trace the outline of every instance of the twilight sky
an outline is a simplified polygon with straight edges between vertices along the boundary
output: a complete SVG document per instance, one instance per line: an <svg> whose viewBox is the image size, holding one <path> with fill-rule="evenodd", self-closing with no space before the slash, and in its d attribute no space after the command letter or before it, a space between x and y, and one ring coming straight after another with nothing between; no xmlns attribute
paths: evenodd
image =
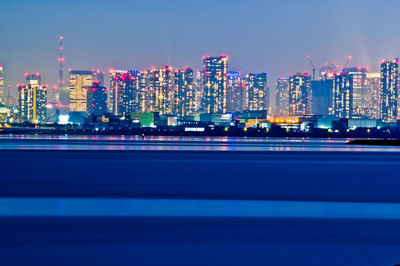
<svg viewBox="0 0 400 266"><path fill-rule="evenodd" d="M342 65L349 54L353 56L352 66L362 65L378 71L379 59L400 56L399 12L400 0L337 0L333 1L313 0L198 0L34 0L0 0L0 63L4 64L6 81L15 91L15 83L24 82L24 72L41 72L44 83L56 84L58 69L58 35L64 35L66 69L119 68L143 69L153 66L171 65L175 67L191 66L194 70L201 68L202 56L226 54L230 57L230 70L240 70L244 73L250 72L268 72L268 85L272 87L277 76L303 71L311 71L306 55L311 55L315 63L333 62Z"/></svg>

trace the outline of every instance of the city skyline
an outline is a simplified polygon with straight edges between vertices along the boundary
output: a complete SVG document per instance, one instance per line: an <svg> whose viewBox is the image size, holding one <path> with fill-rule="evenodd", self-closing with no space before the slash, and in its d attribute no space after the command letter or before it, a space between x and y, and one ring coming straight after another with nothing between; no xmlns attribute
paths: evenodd
<svg viewBox="0 0 400 266"><path fill-rule="evenodd" d="M303 1L299 3L292 1L280 2L250 1L251 5L245 4L238 1L208 1L196 2L170 1L166 3L154 1L113 1L113 5L107 1L81 1L69 6L66 1L41 1L29 2L1 1L0 6L0 23L6 26L8 21L14 21L15 15L28 16L30 12L37 14L38 19L15 21L12 27L0 27L0 33L4 40L0 45L0 61L5 67L5 84L11 84L14 95L16 90L15 84L23 82L22 72L41 72L45 83L52 85L57 84L58 72L58 39L60 35L65 37L64 44L65 68L80 69L146 69L152 66L171 65L178 68L188 66L195 70L201 68L201 62L197 59L207 55L215 55L226 54L230 56L230 70L259 73L266 72L269 77L268 86L273 87L277 77L305 71L311 72L311 67L306 57L310 55L316 65L333 62L343 66L348 55L354 56L351 65L367 67L374 72L379 70L379 59L398 57L400 40L394 33L396 23L389 23L395 16L390 15L400 4L395 1L389 1L384 7L372 1L339 1L332 5L315 1ZM211 10L219 11L224 19L218 19L219 26L215 27ZM336 19L333 14L340 9L341 15L340 19ZM324 27L315 28L322 20ZM380 14L386 14L384 21Z"/></svg>

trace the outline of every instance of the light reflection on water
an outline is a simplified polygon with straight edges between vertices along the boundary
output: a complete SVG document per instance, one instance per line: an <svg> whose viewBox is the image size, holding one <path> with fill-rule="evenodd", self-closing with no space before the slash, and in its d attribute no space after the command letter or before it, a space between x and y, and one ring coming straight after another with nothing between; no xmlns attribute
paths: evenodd
<svg viewBox="0 0 400 266"><path fill-rule="evenodd" d="M256 138L234 137L210 137L146 136L144 141L140 136L114 136L78 135L22 135L6 134L0 136L0 149L14 150L23 149L80 150L162 150L171 151L175 150L180 151L348 151L371 152L375 151L396 152L400 152L400 147L347 145L346 142L351 139L322 139L300 138Z"/></svg>

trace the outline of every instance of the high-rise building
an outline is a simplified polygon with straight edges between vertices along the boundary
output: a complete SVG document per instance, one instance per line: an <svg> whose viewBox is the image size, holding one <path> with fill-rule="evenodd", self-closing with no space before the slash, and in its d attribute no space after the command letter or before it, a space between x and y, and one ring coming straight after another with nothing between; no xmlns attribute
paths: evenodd
<svg viewBox="0 0 400 266"><path fill-rule="evenodd" d="M146 106L146 94L147 92L146 83L147 85L146 78L147 73L137 70L110 70L110 77L109 110L112 114L117 115L124 116L133 112L145 112Z"/></svg>
<svg viewBox="0 0 400 266"><path fill-rule="evenodd" d="M26 73L26 84L17 85L18 100L18 106L19 122L21 123L25 122L34 123L41 123L46 122L47 100L47 85L41 85L41 77L39 73L34 74L30 73Z"/></svg>
<svg viewBox="0 0 400 266"><path fill-rule="evenodd" d="M87 92L86 88L92 85L93 77L93 71L77 70L71 70L69 73L69 85L70 107L70 112L86 112L87 102Z"/></svg>
<svg viewBox="0 0 400 266"><path fill-rule="evenodd" d="M92 85L92 86L86 88L87 90L87 114L99 116L107 113L107 89L104 87L100 85L100 81L94 81Z"/></svg>
<svg viewBox="0 0 400 266"><path fill-rule="evenodd" d="M330 109L332 105L333 82L333 79L331 79L325 78L327 79L319 80L315 80L311 81L311 89L312 93L311 102L311 110L312 114L317 115L329 115Z"/></svg>
<svg viewBox="0 0 400 266"><path fill-rule="evenodd" d="M354 67L352 68L346 68L345 67L344 72L349 74L352 78L351 79L352 84L351 84L353 91L353 107L352 116L358 116L358 117L367 115L366 114L366 104L365 100L367 92L366 86L367 74L367 68L358 67Z"/></svg>
<svg viewBox="0 0 400 266"><path fill-rule="evenodd" d="M368 118L375 119L379 119L380 117L380 106L379 102L380 96L380 73L367 73L366 85L365 104L366 105L365 114Z"/></svg>
<svg viewBox="0 0 400 266"><path fill-rule="evenodd" d="M227 74L227 91L226 95L227 101L227 112L242 112L244 108L244 96L245 98L244 91L244 87L239 72L229 71Z"/></svg>
<svg viewBox="0 0 400 266"><path fill-rule="evenodd" d="M381 71L380 94L380 118L385 122L394 122L397 120L398 112L397 108L398 96L399 62L398 58L394 58L391 60L381 60Z"/></svg>
<svg viewBox="0 0 400 266"><path fill-rule="evenodd" d="M280 77L277 79L276 86L276 114L279 115L285 116L289 115L289 78Z"/></svg>
<svg viewBox="0 0 400 266"><path fill-rule="evenodd" d="M300 72L295 75L290 75L289 80L289 115L297 116L301 116L311 114L311 78L307 72Z"/></svg>
<svg viewBox="0 0 400 266"><path fill-rule="evenodd" d="M187 67L182 70L175 70L175 80L174 97L173 114L177 115L178 117L182 117L192 115L194 112L194 99L193 76L193 70Z"/></svg>
<svg viewBox="0 0 400 266"><path fill-rule="evenodd" d="M246 98L247 104L246 109L252 111L256 111L267 110L267 87L266 89L267 81L267 73L251 73L246 76Z"/></svg>
<svg viewBox="0 0 400 266"><path fill-rule="evenodd" d="M148 75L149 102L149 111L154 112L159 112L160 115L168 114L172 114L173 109L174 85L175 81L173 68L169 66L166 66L162 68L153 68L149 70Z"/></svg>
<svg viewBox="0 0 400 266"><path fill-rule="evenodd" d="M195 71L194 82L194 114L198 114L200 113L202 109L203 89L203 82L204 72L197 70Z"/></svg>
<svg viewBox="0 0 400 266"><path fill-rule="evenodd" d="M333 101L331 114L339 118L351 118L353 111L353 80L352 82L353 77L347 73L343 72L335 76L334 80Z"/></svg>
<svg viewBox="0 0 400 266"><path fill-rule="evenodd" d="M4 75L4 69L2 64L0 64L0 103L5 103L5 92Z"/></svg>
<svg viewBox="0 0 400 266"><path fill-rule="evenodd" d="M203 104L205 113L226 113L226 109L227 105L226 100L227 73L228 57L224 56L214 57L207 56L203 58L204 69L203 86Z"/></svg>

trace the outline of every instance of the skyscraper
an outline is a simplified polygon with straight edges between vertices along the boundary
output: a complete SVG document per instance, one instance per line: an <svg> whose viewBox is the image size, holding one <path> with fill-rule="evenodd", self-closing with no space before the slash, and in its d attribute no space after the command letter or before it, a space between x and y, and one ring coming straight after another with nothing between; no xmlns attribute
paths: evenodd
<svg viewBox="0 0 400 266"><path fill-rule="evenodd" d="M3 92L5 92L4 75L4 71L3 66L4 65L0 64L0 103L4 103L5 101L5 93Z"/></svg>
<svg viewBox="0 0 400 266"><path fill-rule="evenodd" d="M160 115L167 114L172 114L173 109L174 85L174 73L173 68L169 66L166 66L162 68L153 68L149 70L148 75L149 102L149 111L154 112L159 112Z"/></svg>
<svg viewBox="0 0 400 266"><path fill-rule="evenodd" d="M311 79L307 72L300 72L295 75L290 75L289 80L289 115L297 116L301 116L311 114Z"/></svg>
<svg viewBox="0 0 400 266"><path fill-rule="evenodd" d="M146 107L146 95L147 91L146 86L146 77L147 73L137 70L110 70L110 78L109 109L112 114L123 116L129 114L132 112L144 112Z"/></svg>
<svg viewBox="0 0 400 266"><path fill-rule="evenodd" d="M174 99L173 114L177 115L178 117L182 117L194 114L194 99L193 76L193 70L187 67L182 70L175 70L175 78Z"/></svg>
<svg viewBox="0 0 400 266"><path fill-rule="evenodd" d="M381 71L380 94L380 118L385 122L396 122L398 113L397 107L398 95L398 84L399 74L398 76L399 61L396 57L391 60L381 60Z"/></svg>
<svg viewBox="0 0 400 266"><path fill-rule="evenodd" d="M342 72L341 74L335 76L334 80L333 101L332 106L332 110L331 114L339 118L351 118L353 111L353 85L352 87L353 81L353 76L349 75L349 73Z"/></svg>
<svg viewBox="0 0 400 266"><path fill-rule="evenodd" d="M352 78L351 79L351 85L353 92L353 108L352 115L355 116L365 116L366 114L366 104L365 100L367 92L366 85L367 74L367 70L366 68L358 67L354 67L352 68L346 68L345 67L344 72L349 74Z"/></svg>
<svg viewBox="0 0 400 266"><path fill-rule="evenodd" d="M244 96L245 98L244 91L244 87L239 72L229 71L227 74L227 112L242 112L244 108Z"/></svg>
<svg viewBox="0 0 400 266"><path fill-rule="evenodd" d="M46 121L47 101L47 86L41 84L41 77L39 73L34 74L30 73L25 73L26 80L26 84L17 85L18 101L18 106L19 122L21 123L25 122L34 123L42 123Z"/></svg>
<svg viewBox="0 0 400 266"><path fill-rule="evenodd" d="M227 76L226 78L227 71L228 57L224 56L214 57L207 56L203 58L204 69L203 90L203 104L205 113L226 113L226 96Z"/></svg>
<svg viewBox="0 0 400 266"><path fill-rule="evenodd" d="M98 116L103 115L107 113L107 89L101 85L100 81L94 81L92 85L92 86L86 88L87 92L87 113L90 115L96 115Z"/></svg>
<svg viewBox="0 0 400 266"><path fill-rule="evenodd" d="M326 78L322 80L313 80L311 83L311 89L312 93L311 102L311 110L312 114L317 115L328 115L330 111L329 111L332 105L333 82L333 79Z"/></svg>
<svg viewBox="0 0 400 266"><path fill-rule="evenodd" d="M289 78L280 77L277 79L276 86L276 113L279 115L287 116L289 113Z"/></svg>
<svg viewBox="0 0 400 266"><path fill-rule="evenodd" d="M251 73L246 76L246 92L247 104L246 109L252 111L256 111L267 110L267 87L266 89L267 81L267 73Z"/></svg>
<svg viewBox="0 0 400 266"><path fill-rule="evenodd" d="M87 112L87 92L86 88L92 85L93 77L93 71L71 70L69 73L69 84L70 106L70 112Z"/></svg>
<svg viewBox="0 0 400 266"><path fill-rule="evenodd" d="M366 107L365 114L368 118L375 119L379 119L380 117L380 103L379 105L380 99L380 73L367 73L366 86L365 103Z"/></svg>

